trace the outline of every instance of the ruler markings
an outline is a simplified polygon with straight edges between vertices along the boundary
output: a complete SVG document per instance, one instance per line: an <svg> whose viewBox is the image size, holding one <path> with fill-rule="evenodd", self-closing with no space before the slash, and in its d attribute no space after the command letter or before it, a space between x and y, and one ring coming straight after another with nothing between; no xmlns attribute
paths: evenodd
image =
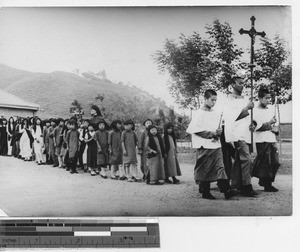
<svg viewBox="0 0 300 252"><path fill-rule="evenodd" d="M64 247L68 248L79 247L160 247L159 230L158 220L154 219L150 219L150 221L143 219L128 219L124 220L118 219L114 220L108 219L100 220L83 220L69 219L65 220L55 219L38 219L30 220L27 219L23 220L0 220L0 247L16 247L20 248L29 247Z"/></svg>

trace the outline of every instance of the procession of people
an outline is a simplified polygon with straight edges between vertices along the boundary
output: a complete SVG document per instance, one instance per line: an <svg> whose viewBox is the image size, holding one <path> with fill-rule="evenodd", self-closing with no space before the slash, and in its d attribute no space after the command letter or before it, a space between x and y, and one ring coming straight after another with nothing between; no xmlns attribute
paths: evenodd
<svg viewBox="0 0 300 252"><path fill-rule="evenodd" d="M251 178L255 177L259 178L259 185L263 187L265 192L276 192L279 190L273 186L276 174L280 165L279 163L278 150L276 143L276 136L278 133L278 129L275 125L277 119L273 110L268 107L271 103L271 92L267 87L261 86L258 92L258 105L254 108L254 102L244 98L242 94L244 87L244 79L239 76L234 76L231 81L232 92L228 97L226 104L221 112L213 109L217 99L217 93L211 89L205 91L204 96L205 101L203 106L196 112L187 130L192 136L193 147L197 149L197 159L194 172L194 178L199 187L199 191L204 199L216 199L210 192L210 183L216 181L220 190L224 195L226 199L230 198L239 194L248 197L255 197L259 194L253 189ZM253 163L250 151L251 147L251 132L252 132L257 151L257 155ZM250 114L250 109L254 110L253 117L253 121L251 121Z"/></svg>
<svg viewBox="0 0 300 252"><path fill-rule="evenodd" d="M78 119L75 115L68 119L54 118L43 120L37 117L25 118L17 117L1 118L0 125L0 156L11 156L28 162L33 160L39 165L51 165L68 171L72 174L76 174L80 170L88 172L93 176L99 175L104 179L122 180L130 182L144 182L149 185L174 184L180 184L178 176L182 175L177 154L177 148L174 125L170 122L165 124L162 136L150 118L144 120L144 131L140 132L135 129L136 124L131 120L121 121L116 119L109 125L102 116L99 108L93 104L91 108L91 119ZM194 179L199 188L199 193L206 199L215 199L210 190L210 182L217 182L217 186L226 199L239 195L250 197L255 197L259 194L254 190L251 181L253 176L259 178L259 185L263 187L265 192L275 192L279 190L273 186L279 165L278 151L276 143L276 117L273 110L268 107L271 103L271 91L262 85L258 92L259 104L254 108L254 103L243 97L244 79L236 75L231 81L232 93L228 97L227 102L222 111L215 110L214 106L217 101L217 94L215 90L209 89L204 92L204 104L194 115L186 132L191 135L193 146L197 151L196 163L194 170ZM251 131L253 135L257 153L254 163L251 156ZM249 114L252 109L254 110L252 122ZM142 177L137 176L142 173Z"/></svg>
<svg viewBox="0 0 300 252"><path fill-rule="evenodd" d="M35 161L37 165L49 165L64 169L72 174L77 174L79 170L90 173L93 176L99 175L104 179L110 178L116 180L126 180L129 182L139 182L144 181L148 184L159 185L165 183L169 183L178 184L180 181L175 177L181 175L177 154L177 147L173 124L169 123L165 125L164 135L162 138L157 132L157 127L153 125L153 120L147 119L144 123L145 129L141 134L135 130L135 123L130 119L123 122L119 120L115 120L109 125L102 116L99 108L94 104L91 108L91 118L87 119L78 119L75 115L68 119L58 118L53 118L42 121L39 117L17 118L11 117L7 120L4 116L0 120L0 155L14 157L24 161ZM142 177L139 177L137 163L141 164L140 168ZM138 162L138 155L140 155L140 162Z"/></svg>

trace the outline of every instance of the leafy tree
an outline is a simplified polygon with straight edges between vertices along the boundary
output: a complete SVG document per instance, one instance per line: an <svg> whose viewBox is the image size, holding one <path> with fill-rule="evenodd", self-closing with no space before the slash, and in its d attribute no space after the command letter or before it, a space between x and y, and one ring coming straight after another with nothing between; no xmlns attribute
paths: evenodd
<svg viewBox="0 0 300 252"><path fill-rule="evenodd" d="M84 113L82 106L79 102L78 100L74 99L69 110L71 114L72 114L80 118L81 118Z"/></svg>
<svg viewBox="0 0 300 252"><path fill-rule="evenodd" d="M292 68L291 64L287 64L287 61L289 54L288 50L286 48L285 41L276 34L273 41L266 37L260 39L260 43L261 47L255 51L255 61L258 67L255 68L254 74L254 78L256 82L256 89L258 89L260 84L264 84L271 87L275 95L279 97L278 102L280 103L284 103L292 99L291 86L292 88Z"/></svg>
<svg viewBox="0 0 300 252"><path fill-rule="evenodd" d="M205 80L211 75L213 74L215 67L212 61L210 60L209 55L211 51L211 46L209 41L202 39L198 33L194 33L192 36L188 37L182 34L179 38L179 44L171 40L166 40L163 51L157 51L153 57L157 64L160 71L163 72L168 71L172 80L169 84L169 88L172 95L182 107L186 107L193 102L194 107L200 107L200 97L202 93L202 87L206 84Z"/></svg>
<svg viewBox="0 0 300 252"><path fill-rule="evenodd" d="M217 20L214 20L213 24L206 27L209 38L205 40L199 33L195 32L190 36L186 36L182 33L177 42L167 39L162 50L158 50L153 56L154 61L158 64L159 71L163 73L167 71L171 77L171 81L169 85L170 92L177 102L184 108L192 107L199 108L201 103L201 97L205 90L212 87L216 89L226 89L232 74L241 67L237 63L242 54L242 50L233 43L233 34L228 23L222 24Z"/></svg>
<svg viewBox="0 0 300 252"><path fill-rule="evenodd" d="M96 102L98 100L101 102L104 100L105 96L104 94L98 94L95 98Z"/></svg>
<svg viewBox="0 0 300 252"><path fill-rule="evenodd" d="M242 69L245 67L240 60L243 54L243 50L237 46L234 42L232 28L226 21L223 25L219 20L215 19L212 25L206 25L207 33L211 42L212 48L213 48L211 56L214 61L217 68L217 74L212 77L214 78L210 81L213 81L214 85L218 89L227 89L230 83L231 78L235 74L237 70Z"/></svg>
<svg viewBox="0 0 300 252"><path fill-rule="evenodd" d="M186 133L186 130L190 122L190 118L187 115L177 116L176 131L176 137L179 139L190 139L190 135Z"/></svg>
<svg viewBox="0 0 300 252"><path fill-rule="evenodd" d="M161 73L168 72L171 78L169 85L170 92L175 99L176 102L184 108L199 108L202 95L207 88L212 88L226 92L232 76L239 70L244 70L250 77L250 70L247 63L243 62L242 58L244 51L234 43L233 33L229 23L222 24L219 20L215 19L212 24L205 26L207 38L202 37L199 33L195 32L190 36L180 35L177 41L166 39L162 50L158 50L153 56L154 61L158 64L158 68ZM292 83L291 74L292 69L291 64L286 64L289 54L285 46L285 41L276 35L273 41L267 38L260 38L260 48L255 51L255 62L257 66L254 70L254 88L258 89L259 85L263 83L271 85L280 102L284 103L292 99L291 88ZM250 81L247 81L246 87L250 87ZM246 89L246 93L250 91Z"/></svg>

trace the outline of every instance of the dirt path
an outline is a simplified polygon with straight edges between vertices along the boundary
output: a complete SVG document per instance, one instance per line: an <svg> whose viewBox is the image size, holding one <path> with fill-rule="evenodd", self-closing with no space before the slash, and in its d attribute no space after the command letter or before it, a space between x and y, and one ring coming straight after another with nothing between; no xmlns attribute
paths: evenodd
<svg viewBox="0 0 300 252"><path fill-rule="evenodd" d="M71 174L63 169L54 168L50 166L39 166L32 162L26 162L10 157L0 157L0 207L10 216L38 216L42 217L55 216L59 217L90 216L208 216L235 216L290 215L292 211L292 175L278 175L275 185L281 190L277 193L264 193L257 184L257 180L253 179L253 188L259 191L259 196L255 198L236 197L228 201L216 190L216 183L212 184L212 193L219 199L214 201L202 199L197 191L198 189L193 180L193 164L181 164L183 176L179 177L182 184L174 185L149 186L144 183L129 183L125 181L104 180L99 176L92 177L87 173Z"/></svg>

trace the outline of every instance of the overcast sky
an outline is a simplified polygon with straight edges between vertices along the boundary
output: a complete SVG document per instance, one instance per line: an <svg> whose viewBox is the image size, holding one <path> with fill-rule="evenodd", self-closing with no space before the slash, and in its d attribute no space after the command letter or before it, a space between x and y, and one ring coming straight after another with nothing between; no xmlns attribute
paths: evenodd
<svg viewBox="0 0 300 252"><path fill-rule="evenodd" d="M228 22L232 27L235 37L235 43L244 48L249 48L250 38L246 35L241 36L238 32L239 28L250 29L250 18L253 14L256 18L256 31L265 31L271 39L277 33L288 42L288 47L291 51L291 7L213 7L193 7L108 8L3 8L0 12L0 62L15 68L37 72L65 71L70 72L79 67L80 71L90 70L96 72L105 68L108 79L115 81L129 82L163 99L169 104L175 103L167 90L168 75L161 75L157 70L157 66L150 56L157 50L162 49L165 39L177 39L180 34L190 35L194 30L205 36L205 25L212 23L215 18L223 22Z"/></svg>

